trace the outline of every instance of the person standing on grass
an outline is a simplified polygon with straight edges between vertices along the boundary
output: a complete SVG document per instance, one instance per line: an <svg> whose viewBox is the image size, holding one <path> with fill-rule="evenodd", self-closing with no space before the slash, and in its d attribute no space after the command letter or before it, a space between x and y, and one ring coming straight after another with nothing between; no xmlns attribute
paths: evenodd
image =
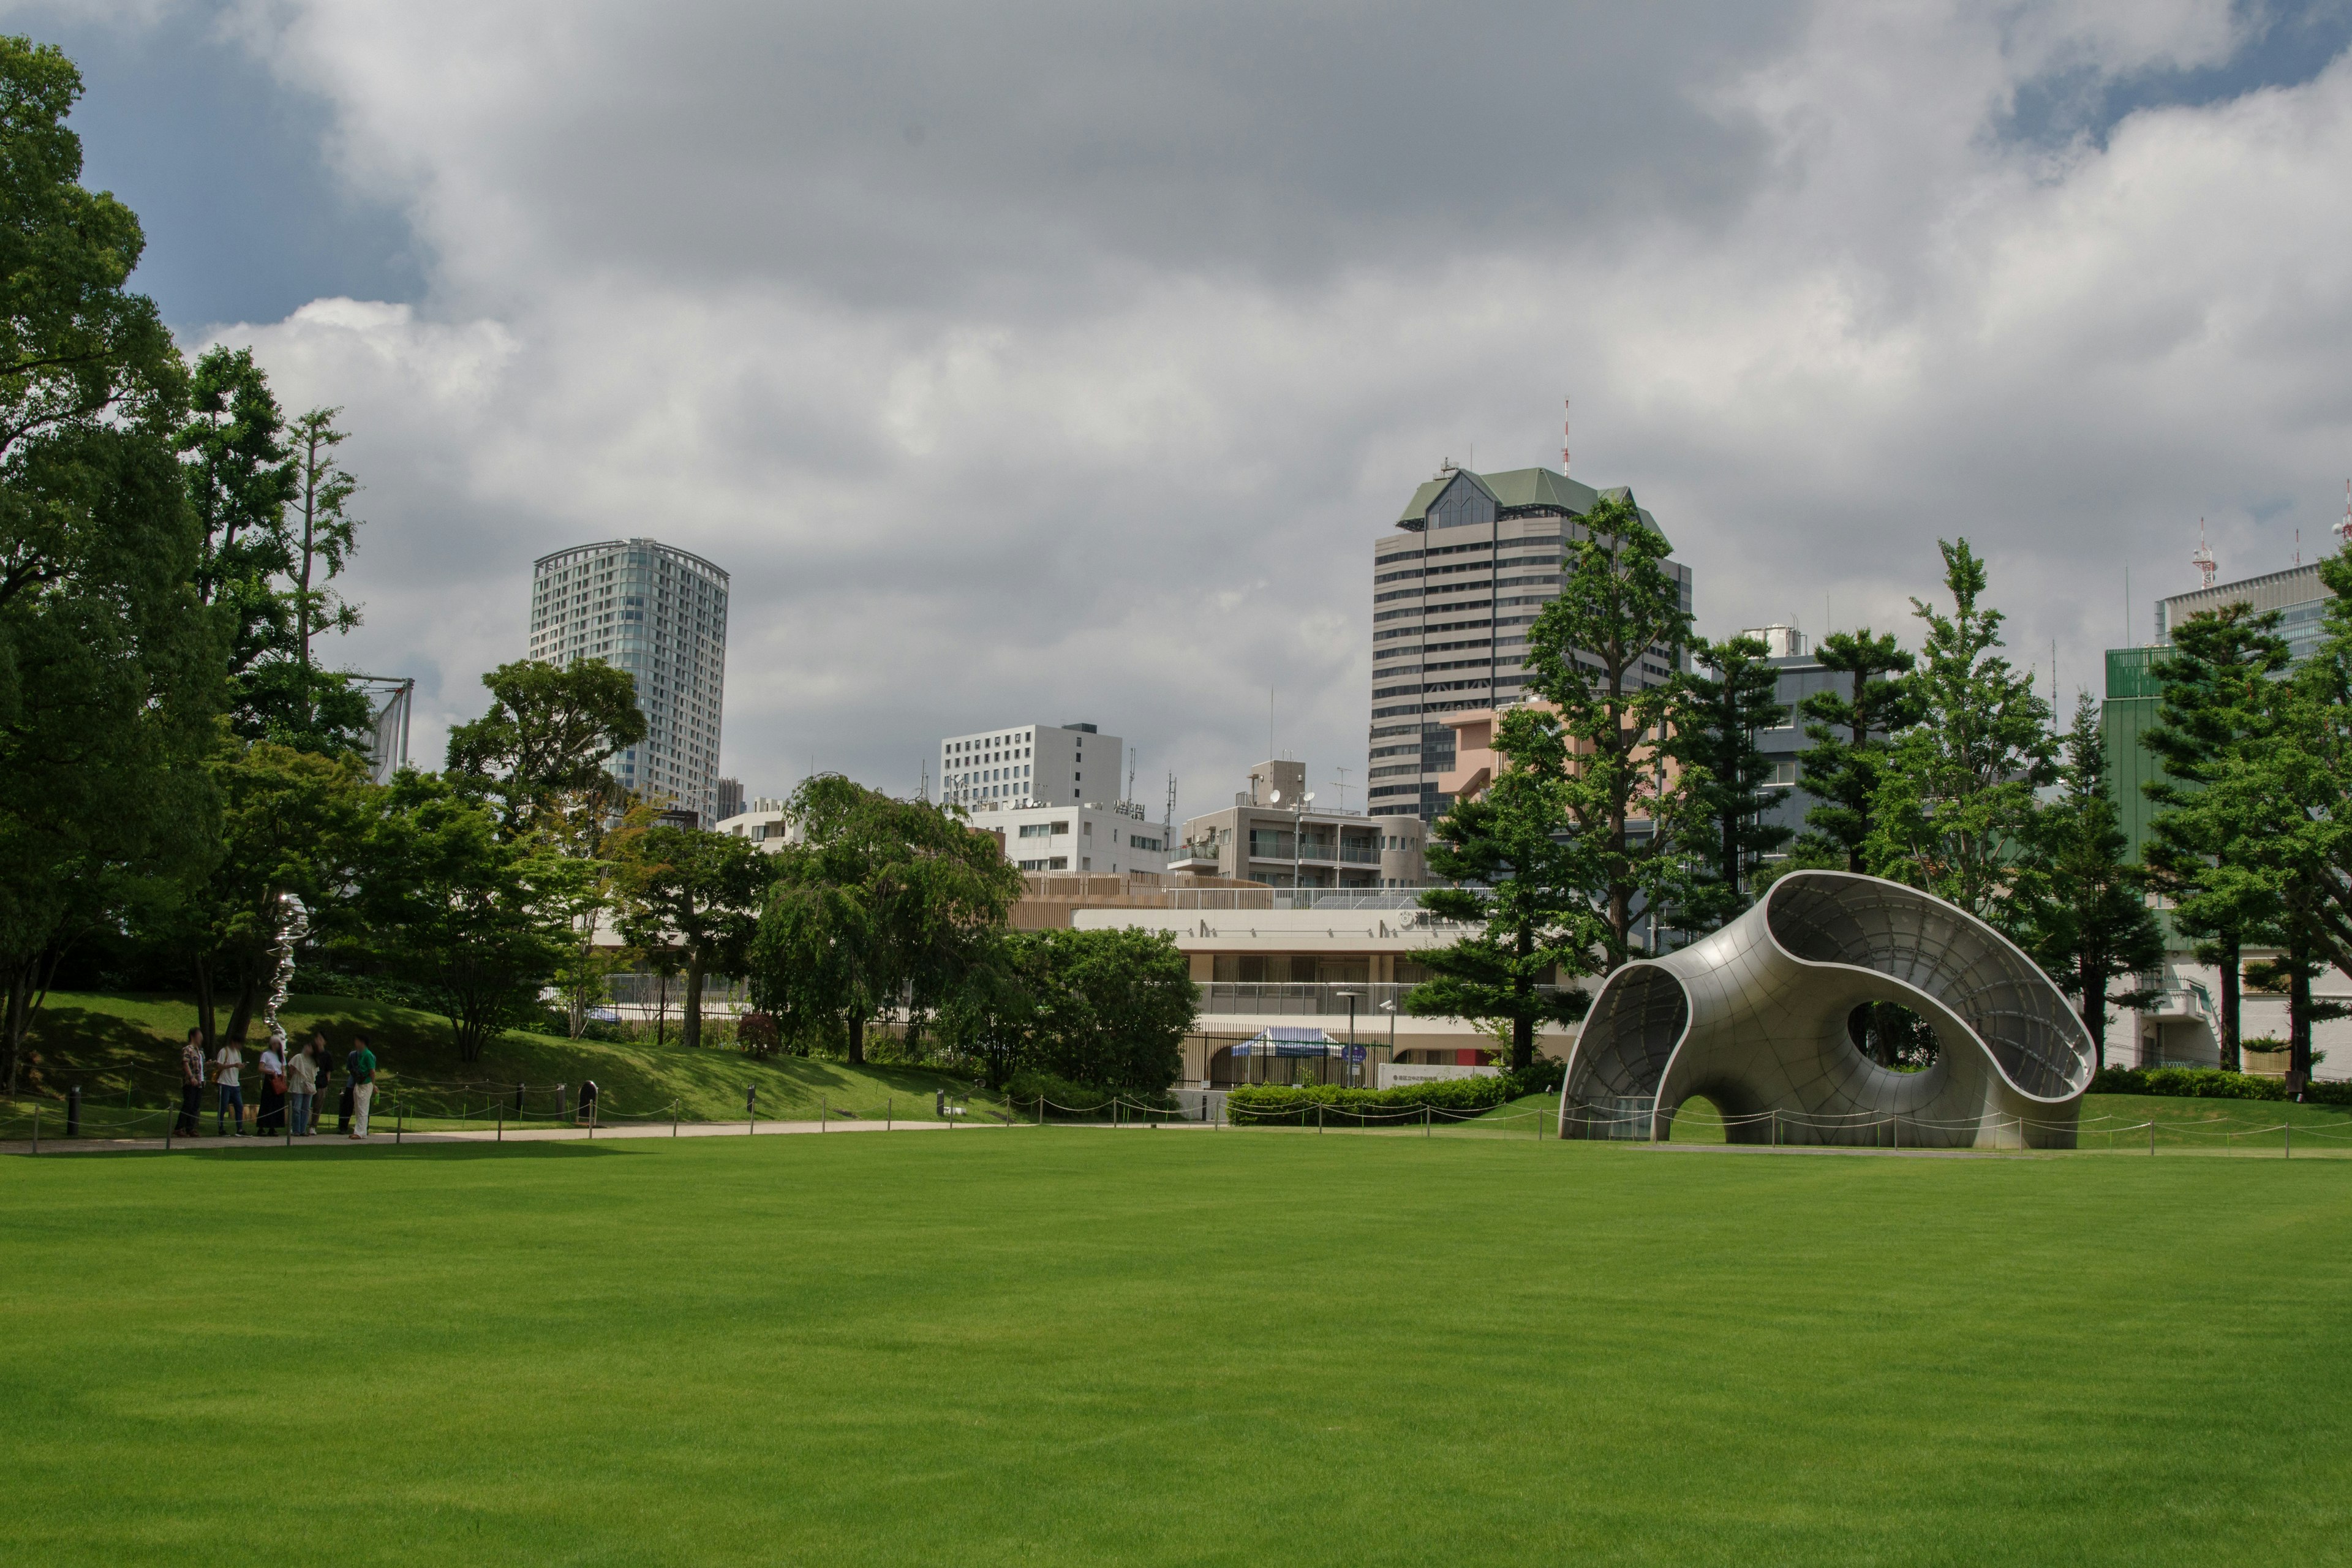
<svg viewBox="0 0 2352 1568"><path fill-rule="evenodd" d="M280 1051L281 1039L273 1034L266 1042L258 1062L261 1076L259 1110L256 1123L256 1133L265 1136L283 1131L288 1082L286 1055Z"/></svg>
<svg viewBox="0 0 2352 1568"><path fill-rule="evenodd" d="M241 1089L241 1068L244 1059L240 1046L233 1040L223 1043L215 1058L215 1073L217 1089L216 1135L231 1135L226 1131L233 1106L236 1119L234 1136L244 1137L244 1105Z"/></svg>
<svg viewBox="0 0 2352 1568"><path fill-rule="evenodd" d="M201 1094L206 1074L202 1028L193 1027L188 1030L181 1055L182 1079L182 1100L174 1129L176 1135L191 1138L198 1137L201 1110Z"/></svg>
<svg viewBox="0 0 2352 1568"><path fill-rule="evenodd" d="M318 1082L319 1057L310 1047L290 1050L286 1068L290 1136L309 1136Z"/></svg>
<svg viewBox="0 0 2352 1568"><path fill-rule="evenodd" d="M338 1134L348 1136L351 1132L354 1110L354 1099L355 1082L351 1074L351 1059L356 1055L355 1051L347 1054L344 1073L338 1103Z"/></svg>
<svg viewBox="0 0 2352 1568"><path fill-rule="evenodd" d="M364 1140L368 1133L369 1114L373 1092L377 1063L366 1034L354 1035L354 1046L347 1058L347 1072L351 1081L353 1110L352 1131L350 1135L353 1140Z"/></svg>
<svg viewBox="0 0 2352 1568"><path fill-rule="evenodd" d="M308 1124L308 1135L316 1135L320 1131L318 1124L321 1115L316 1101L332 1085L333 1068L330 1047L323 1030L314 1029L310 1047L317 1092L313 1100ZM350 1106L347 1089L341 1105L346 1129Z"/></svg>

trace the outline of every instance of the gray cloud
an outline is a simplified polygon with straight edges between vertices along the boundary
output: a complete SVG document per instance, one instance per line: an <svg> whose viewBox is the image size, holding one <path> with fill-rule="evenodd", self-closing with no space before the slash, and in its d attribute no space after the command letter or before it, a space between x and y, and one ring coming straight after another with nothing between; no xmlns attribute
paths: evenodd
<svg viewBox="0 0 2352 1568"><path fill-rule="evenodd" d="M2152 593L2181 588L2200 512L2231 573L2284 565L2299 524L2310 554L2339 507L2352 398L2340 374L2352 322L2340 173L2352 153L2352 77L2341 60L2271 58L2263 19L2197 0L1907 11L1868 5L1448 13L1196 8L1178 17L1066 9L411 5L394 12L278 5L236 12L234 32L291 92L331 106L329 134L302 153L358 198L406 212L430 270L412 310L336 302L218 331L258 345L292 400L349 404L372 525L355 587L371 607L353 660L426 677L426 731L478 706L474 672L520 652L529 560L577 540L647 532L708 554L736 574L726 757L755 791L784 788L811 760L907 789L937 734L997 722L1091 719L1139 742L1144 783L1179 770L1189 809L1210 805L1264 747L1271 687L1278 746L1360 782L1367 711L1369 543L1443 455L1496 468L1557 459L1559 397L1575 393L1579 476L1633 485L1696 567L1705 630L1783 618L1906 625L1908 595L1933 589L1936 538L1966 532L1990 553L2019 657L2095 687L2099 649L2123 637L2126 565L2144 626ZM2095 127L2023 134L2019 107L2061 79L2101 91Z"/></svg>

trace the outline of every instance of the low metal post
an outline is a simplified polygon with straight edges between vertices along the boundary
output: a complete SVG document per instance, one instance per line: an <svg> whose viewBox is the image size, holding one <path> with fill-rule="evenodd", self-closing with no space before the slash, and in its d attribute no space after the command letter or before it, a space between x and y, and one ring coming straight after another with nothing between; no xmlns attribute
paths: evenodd
<svg viewBox="0 0 2352 1568"><path fill-rule="evenodd" d="M821 1096L821 1116L820 1128L821 1133L829 1131L829 1097Z"/></svg>
<svg viewBox="0 0 2352 1568"><path fill-rule="evenodd" d="M80 1134L80 1114L82 1092L80 1086L77 1084L69 1087L68 1098L68 1122L67 1134L68 1138L78 1138Z"/></svg>
<svg viewBox="0 0 2352 1568"><path fill-rule="evenodd" d="M2152 1119L2147 1125L2148 1134L2148 1152L2152 1158L2156 1152L2156 1128Z"/></svg>
<svg viewBox="0 0 2352 1568"><path fill-rule="evenodd" d="M1324 1131L1326 1119L1324 1107L1318 1103L1318 1131L1319 1135Z"/></svg>
<svg viewBox="0 0 2352 1568"><path fill-rule="evenodd" d="M2291 1123L2283 1124L2283 1157L2291 1159L2292 1149L2291 1142Z"/></svg>
<svg viewBox="0 0 2352 1568"><path fill-rule="evenodd" d="M894 1114L894 1097L886 1097L886 1131L892 1130L892 1125Z"/></svg>
<svg viewBox="0 0 2352 1568"><path fill-rule="evenodd" d="M496 1131L494 1142L503 1142L503 1123L505 1110L504 1102L499 1102L496 1107Z"/></svg>
<svg viewBox="0 0 2352 1568"><path fill-rule="evenodd" d="M673 1106L673 1135L675 1140L678 1135L678 1127L680 1117L680 1102L674 1098Z"/></svg>
<svg viewBox="0 0 2352 1568"><path fill-rule="evenodd" d="M39 1136L41 1108L37 1101L35 1108L32 1126L31 1152L37 1156L39 1152Z"/></svg>
<svg viewBox="0 0 2352 1568"><path fill-rule="evenodd" d="M747 1085L746 1095L747 1136L755 1135L756 1122L756 1084Z"/></svg>
<svg viewBox="0 0 2352 1568"><path fill-rule="evenodd" d="M395 1108L396 1114L395 1141L396 1145L401 1142L404 1132L404 1098Z"/></svg>
<svg viewBox="0 0 2352 1568"><path fill-rule="evenodd" d="M1780 1114L1776 1107L1771 1113L1772 1146L1776 1148L1780 1145Z"/></svg>
<svg viewBox="0 0 2352 1568"><path fill-rule="evenodd" d="M1425 1139L1431 1136L1432 1112L1432 1107L1424 1103L1424 1135Z"/></svg>
<svg viewBox="0 0 2352 1568"><path fill-rule="evenodd" d="M1899 1152L1900 1145L1899 1137L1900 1130L1899 1112L1890 1117L1892 1147L1895 1152Z"/></svg>

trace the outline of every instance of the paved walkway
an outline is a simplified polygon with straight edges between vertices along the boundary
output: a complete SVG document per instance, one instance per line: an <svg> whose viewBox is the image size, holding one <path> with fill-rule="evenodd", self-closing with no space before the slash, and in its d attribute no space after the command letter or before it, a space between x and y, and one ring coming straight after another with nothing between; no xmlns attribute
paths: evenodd
<svg viewBox="0 0 2352 1568"><path fill-rule="evenodd" d="M836 1119L829 1121L681 1122L609 1124L594 1127L509 1126L504 1129L396 1131L378 1122L364 1146L384 1148L424 1144L608 1141L617 1139L743 1137L750 1136L974 1131L1027 1124L990 1121L878 1121ZM165 1150L163 1139L67 1138L44 1135L38 1154ZM288 1141L281 1136L218 1137L207 1134L197 1139L173 1138L169 1145L173 1150L256 1151L287 1148ZM331 1131L290 1142L296 1146L350 1148L354 1141ZM30 1154L36 1152L29 1140L0 1142L0 1154Z"/></svg>

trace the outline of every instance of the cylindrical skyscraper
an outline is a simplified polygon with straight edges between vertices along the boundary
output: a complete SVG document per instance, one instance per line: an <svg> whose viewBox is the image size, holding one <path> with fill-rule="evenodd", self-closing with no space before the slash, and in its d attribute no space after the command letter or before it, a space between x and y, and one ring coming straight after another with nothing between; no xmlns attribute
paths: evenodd
<svg viewBox="0 0 2352 1568"><path fill-rule="evenodd" d="M562 666L586 658L601 658L632 674L648 731L645 741L615 756L611 770L623 785L695 812L704 826L717 818L716 780L719 763L729 574L699 557L646 538L582 545L541 558L535 564L529 657Z"/></svg>

